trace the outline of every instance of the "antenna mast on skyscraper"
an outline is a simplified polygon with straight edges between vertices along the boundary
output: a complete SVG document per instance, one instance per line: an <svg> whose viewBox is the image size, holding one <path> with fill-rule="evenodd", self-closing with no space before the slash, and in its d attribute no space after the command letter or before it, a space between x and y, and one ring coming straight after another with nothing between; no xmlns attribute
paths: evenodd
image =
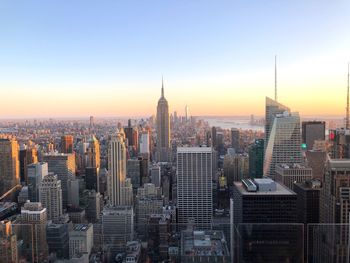
<svg viewBox="0 0 350 263"><path fill-rule="evenodd" d="M348 68L347 83L347 100L346 115L346 129L349 129L349 65L350 63L348 63Z"/></svg>
<svg viewBox="0 0 350 263"><path fill-rule="evenodd" d="M275 54L275 101L277 101L277 57Z"/></svg>
<svg viewBox="0 0 350 263"><path fill-rule="evenodd" d="M164 89L163 78L163 74L162 76L162 82L161 95L162 99L164 96Z"/></svg>

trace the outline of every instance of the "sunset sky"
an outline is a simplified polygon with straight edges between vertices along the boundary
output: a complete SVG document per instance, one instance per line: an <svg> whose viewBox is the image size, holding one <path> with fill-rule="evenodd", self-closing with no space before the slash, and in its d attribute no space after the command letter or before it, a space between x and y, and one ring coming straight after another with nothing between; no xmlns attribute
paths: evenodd
<svg viewBox="0 0 350 263"><path fill-rule="evenodd" d="M350 0L331 1L321 0L280 1L276 0L262 1L216 1L210 0L142 1L120 0L90 1L86 0L62 1L33 0L29 1L0 1L0 118L17 117L114 116L143 116L154 114L160 93L162 75L164 76L165 92L171 111L177 110L181 115L188 103L191 115L263 115L265 96L274 97L274 57L277 53L279 101L304 115L344 115L346 103L347 65L350 60Z"/></svg>

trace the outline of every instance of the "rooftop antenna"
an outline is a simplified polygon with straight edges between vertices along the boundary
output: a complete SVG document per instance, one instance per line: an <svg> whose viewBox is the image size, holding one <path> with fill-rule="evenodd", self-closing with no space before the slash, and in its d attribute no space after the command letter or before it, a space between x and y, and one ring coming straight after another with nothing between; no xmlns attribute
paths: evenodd
<svg viewBox="0 0 350 263"><path fill-rule="evenodd" d="M277 57L275 54L275 100L277 103Z"/></svg>
<svg viewBox="0 0 350 263"><path fill-rule="evenodd" d="M163 74L162 76L162 82L161 95L162 99L164 96L164 89L163 78Z"/></svg>
<svg viewBox="0 0 350 263"><path fill-rule="evenodd" d="M348 63L348 67L347 82L347 100L346 115L346 129L349 129L349 67L350 63Z"/></svg>

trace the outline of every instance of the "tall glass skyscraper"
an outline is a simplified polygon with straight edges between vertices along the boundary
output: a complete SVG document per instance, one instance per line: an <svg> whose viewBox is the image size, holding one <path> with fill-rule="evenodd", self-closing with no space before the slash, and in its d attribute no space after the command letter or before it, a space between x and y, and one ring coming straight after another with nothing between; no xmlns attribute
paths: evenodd
<svg viewBox="0 0 350 263"><path fill-rule="evenodd" d="M264 154L264 139L256 139L254 143L249 148L249 176L253 178L261 178L263 175Z"/></svg>
<svg viewBox="0 0 350 263"><path fill-rule="evenodd" d="M281 114L286 111L290 113L290 109L287 107L268 97L266 97L265 108L265 148L267 147L269 138L270 136L270 131L271 131L274 119L277 114Z"/></svg>
<svg viewBox="0 0 350 263"><path fill-rule="evenodd" d="M276 164L293 163L301 163L302 161L301 145L300 122L300 118L298 113L290 113L286 111L282 114L277 114L274 119L273 124L269 133L269 139L266 147L264 163L264 175L274 178L275 172L275 168Z"/></svg>

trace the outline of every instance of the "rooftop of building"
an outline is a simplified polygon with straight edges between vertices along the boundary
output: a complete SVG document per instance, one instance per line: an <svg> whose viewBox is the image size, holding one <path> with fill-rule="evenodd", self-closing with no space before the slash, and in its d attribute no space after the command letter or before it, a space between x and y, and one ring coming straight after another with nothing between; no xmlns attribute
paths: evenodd
<svg viewBox="0 0 350 263"><path fill-rule="evenodd" d="M284 112L280 114L277 114L275 115L275 119L284 120L288 118L293 118L298 117L299 119L299 114L298 112L294 112L284 111Z"/></svg>
<svg viewBox="0 0 350 263"><path fill-rule="evenodd" d="M267 97L265 97L265 101L266 107L270 107L272 106L281 108L287 110L288 110L290 109L286 106L282 104L271 98Z"/></svg>
<svg viewBox="0 0 350 263"><path fill-rule="evenodd" d="M301 188L306 191L309 190L321 190L322 184L322 182L320 180L316 179L311 179L313 180L309 180L299 183L294 183Z"/></svg>
<svg viewBox="0 0 350 263"><path fill-rule="evenodd" d="M205 231L190 231L186 230L181 232L182 255L187 256L228 256L229 254L228 250L227 245L223 231L215 231L211 230Z"/></svg>
<svg viewBox="0 0 350 263"><path fill-rule="evenodd" d="M177 150L178 153L210 153L212 152L212 148L210 147L178 147Z"/></svg>
<svg viewBox="0 0 350 263"><path fill-rule="evenodd" d="M73 230L75 231L84 232L88 231L92 226L91 224L77 224L73 226Z"/></svg>
<svg viewBox="0 0 350 263"><path fill-rule="evenodd" d="M304 121L301 123L310 124L325 124L325 121L311 120L309 121Z"/></svg>
<svg viewBox="0 0 350 263"><path fill-rule="evenodd" d="M261 179L253 179L255 180L247 179L243 180L240 182L234 182L234 185L239 192L243 195L296 195L296 193L295 193L285 186L277 182L276 182L269 178L263 178Z"/></svg>
<svg viewBox="0 0 350 263"><path fill-rule="evenodd" d="M350 159L330 159L328 162L329 167L332 168L345 168L350 169Z"/></svg>
<svg viewBox="0 0 350 263"><path fill-rule="evenodd" d="M44 157L51 156L59 156L64 157L69 156L74 154L72 153L62 153L55 151L47 153L46 154L45 152Z"/></svg>
<svg viewBox="0 0 350 263"><path fill-rule="evenodd" d="M141 243L138 241L128 241L126 244L126 257L131 257L129 256L136 257L136 258L140 256L141 250Z"/></svg>
<svg viewBox="0 0 350 263"><path fill-rule="evenodd" d="M104 213L102 214L111 214L116 213L118 214L120 212L128 212L133 210L133 207L131 206L114 206L109 205L105 206L102 212Z"/></svg>
<svg viewBox="0 0 350 263"><path fill-rule="evenodd" d="M27 168L32 167L37 167L38 166L47 164L47 162L38 162L36 163L32 163L27 165Z"/></svg>
<svg viewBox="0 0 350 263"><path fill-rule="evenodd" d="M311 168L303 164L297 163L292 163L288 164L284 163L285 164L278 164L277 163L276 168L279 167L285 169L310 169L311 171Z"/></svg>

